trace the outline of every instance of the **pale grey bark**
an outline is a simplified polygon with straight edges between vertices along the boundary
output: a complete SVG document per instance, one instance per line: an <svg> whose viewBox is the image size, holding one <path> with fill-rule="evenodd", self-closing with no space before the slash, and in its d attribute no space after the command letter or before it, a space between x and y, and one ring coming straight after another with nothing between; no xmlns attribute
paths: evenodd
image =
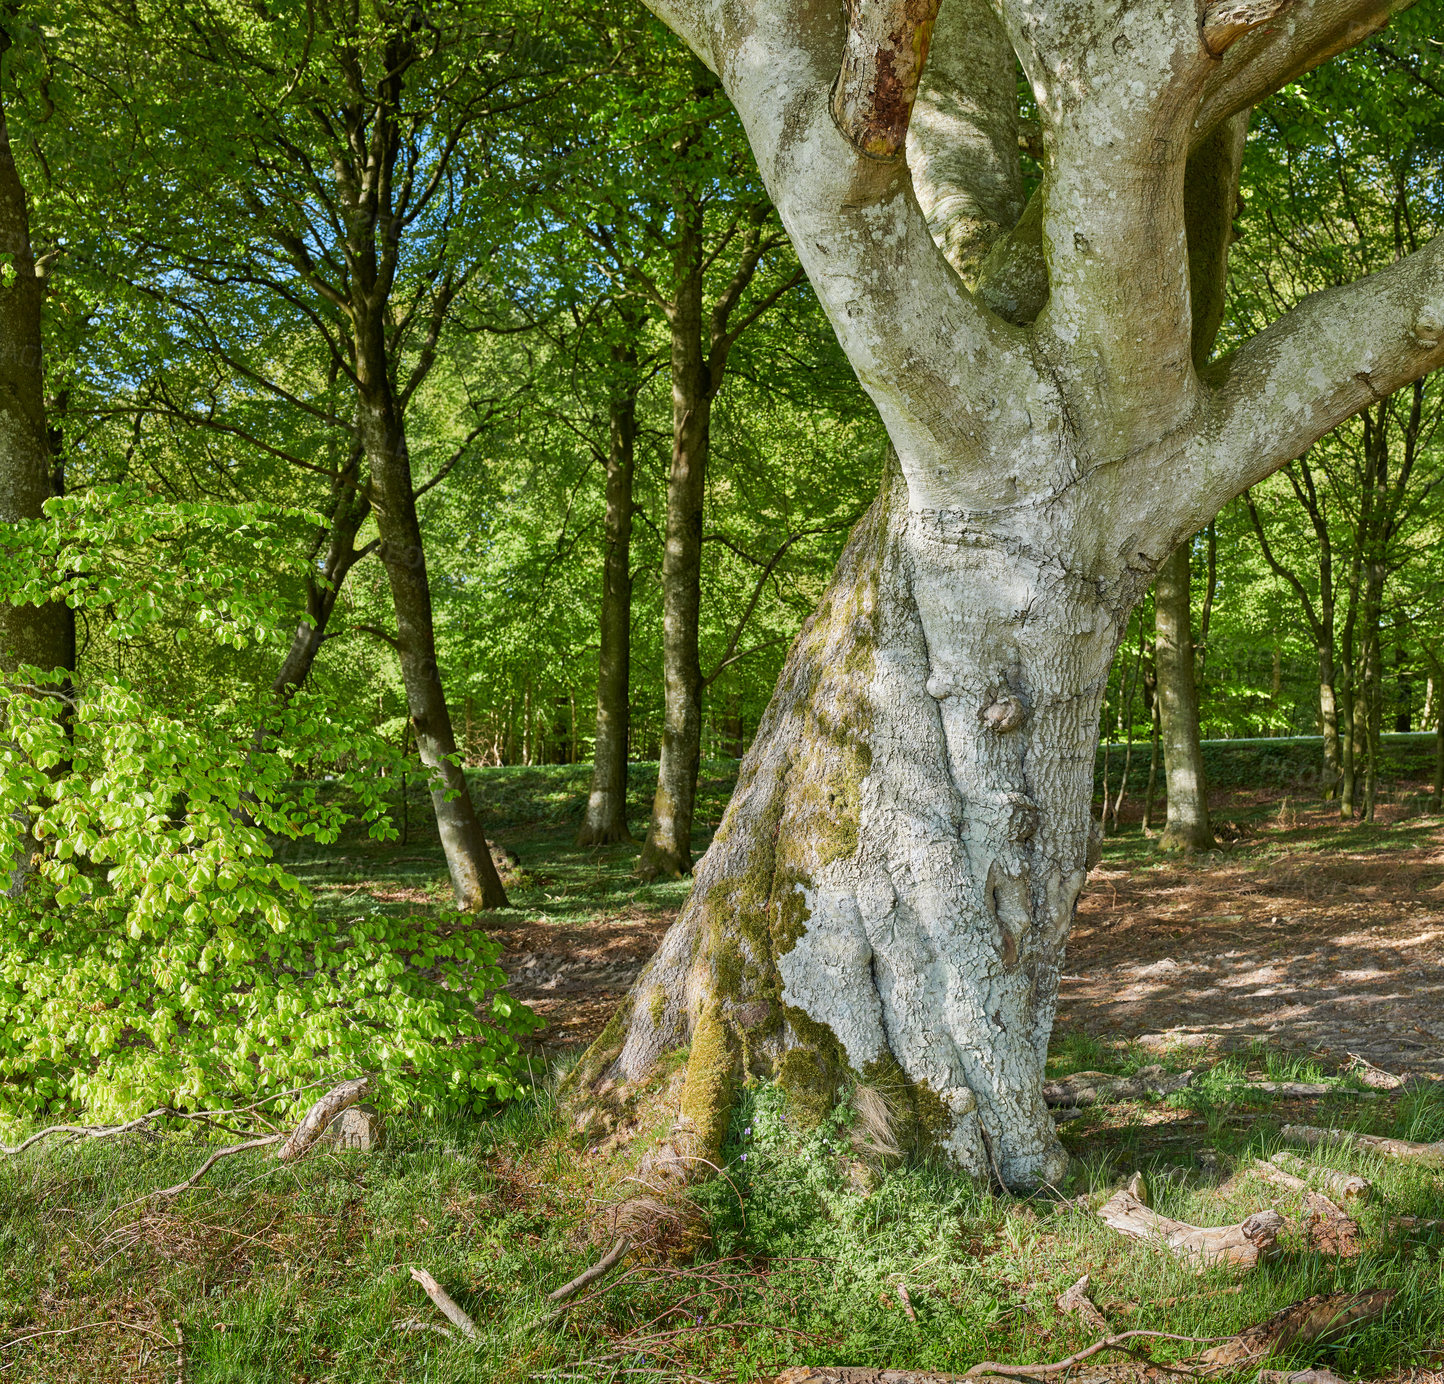
<svg viewBox="0 0 1444 1384"><path fill-rule="evenodd" d="M1221 124L1335 43L1331 7L1294 0L1303 24L1270 41L1245 35L1218 60L1206 45L1196 0L1170 0L1145 12L1092 1L998 0L997 14L1037 98L1047 181L1029 212L1048 279L1031 312L997 313L987 261L975 296L958 273L941 200L956 177L980 208L994 183L949 154L942 122L919 134L920 178L903 161L868 158L838 128L829 99L848 37L843 10L802 0L655 0L653 7L718 72L742 119L766 183L821 303L890 434L898 459L883 498L853 536L822 606L798 638L689 903L617 1019L579 1067L574 1082L600 1100L635 1088L666 1050L691 1042L675 1143L686 1168L720 1143L735 1077L773 1073L806 1114L860 1080L889 1085L958 1165L1018 1185L1054 1179L1065 1163L1040 1088L1067 928L1089 864L1093 756L1101 691L1130 610L1166 557L1232 498L1376 396L1444 362L1444 247L1437 243L1348 288L1313 296L1224 361L1200 369L1191 278L1199 245L1186 234L1185 166ZM943 6L932 53L962 42ZM994 149L964 120L953 138ZM984 80L968 89L990 105Z"/></svg>

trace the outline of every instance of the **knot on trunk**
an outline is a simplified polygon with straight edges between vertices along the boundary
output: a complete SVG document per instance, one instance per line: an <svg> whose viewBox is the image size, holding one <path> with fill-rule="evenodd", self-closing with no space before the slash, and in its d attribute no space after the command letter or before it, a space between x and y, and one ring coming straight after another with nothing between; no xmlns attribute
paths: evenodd
<svg viewBox="0 0 1444 1384"><path fill-rule="evenodd" d="M1007 814L1007 835L1012 842L1019 843L1029 840L1036 833L1039 817L1039 809L1037 804L1025 794L1014 792L1006 795L1004 803Z"/></svg>
<svg viewBox="0 0 1444 1384"><path fill-rule="evenodd" d="M1014 731L1022 725L1026 715L1026 710L1022 701L1016 696L1009 694L995 694L994 699L979 710L979 721L987 729L1000 734Z"/></svg>

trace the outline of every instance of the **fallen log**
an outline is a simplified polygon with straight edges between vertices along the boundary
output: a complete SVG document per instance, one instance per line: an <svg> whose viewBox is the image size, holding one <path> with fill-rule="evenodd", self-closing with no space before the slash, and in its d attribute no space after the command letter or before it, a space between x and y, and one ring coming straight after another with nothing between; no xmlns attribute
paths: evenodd
<svg viewBox="0 0 1444 1384"><path fill-rule="evenodd" d="M1183 1089L1192 1082L1195 1072L1168 1073L1160 1064L1142 1068L1129 1078L1095 1071L1087 1071L1044 1084L1044 1100L1051 1107L1081 1108L1118 1101L1167 1096Z"/></svg>
<svg viewBox="0 0 1444 1384"><path fill-rule="evenodd" d="M1239 1224L1216 1227L1197 1227L1162 1216L1152 1211L1136 1196L1126 1189L1117 1192L1096 1213L1111 1227L1128 1236L1160 1245L1181 1258L1202 1265L1224 1263L1250 1268L1273 1249L1285 1222L1277 1211L1270 1209L1255 1212Z"/></svg>
<svg viewBox="0 0 1444 1384"><path fill-rule="evenodd" d="M1281 1133L1286 1140L1314 1147L1329 1146L1353 1147L1399 1161L1415 1162L1434 1167L1444 1167L1444 1141L1427 1143L1300 1125L1285 1125Z"/></svg>
<svg viewBox="0 0 1444 1384"><path fill-rule="evenodd" d="M1300 1178L1311 1176L1315 1178L1340 1202L1353 1202L1361 1204L1369 1199L1373 1185L1365 1178L1324 1167L1309 1164L1292 1153L1283 1151L1273 1154L1269 1162L1288 1173Z"/></svg>
<svg viewBox="0 0 1444 1384"><path fill-rule="evenodd" d="M1098 1364L1079 1370L1082 1363L1108 1350L1138 1354L1141 1342L1150 1339L1209 1343L1206 1350L1166 1366L1166 1375L1202 1379L1259 1362L1288 1349L1327 1342L1382 1314L1395 1296L1393 1290L1372 1290L1363 1292L1326 1294L1306 1299L1233 1336L1218 1338L1184 1337L1149 1331L1131 1331L1108 1336L1059 1362L1033 1365L1010 1365L984 1361L963 1374L914 1370L891 1370L874 1366L806 1366L789 1369L774 1378L773 1384L972 1384L1045 1379L1065 1374L1070 1384L1139 1384L1158 1375L1161 1368L1146 1358L1119 1364ZM1264 1372L1259 1376L1263 1384L1332 1384L1335 1378L1326 1371Z"/></svg>
<svg viewBox="0 0 1444 1384"><path fill-rule="evenodd" d="M1394 1290L1369 1290L1361 1292L1317 1295L1283 1309L1262 1322L1203 1352L1188 1363L1233 1368L1245 1365L1297 1346L1316 1344L1339 1338L1355 1327L1382 1315L1395 1296Z"/></svg>
<svg viewBox="0 0 1444 1384"><path fill-rule="evenodd" d="M1343 1208L1310 1186L1308 1182L1269 1163L1255 1160L1247 1171L1284 1190L1301 1196L1304 1227L1313 1247L1324 1253L1353 1258L1361 1250L1362 1238L1358 1224Z"/></svg>

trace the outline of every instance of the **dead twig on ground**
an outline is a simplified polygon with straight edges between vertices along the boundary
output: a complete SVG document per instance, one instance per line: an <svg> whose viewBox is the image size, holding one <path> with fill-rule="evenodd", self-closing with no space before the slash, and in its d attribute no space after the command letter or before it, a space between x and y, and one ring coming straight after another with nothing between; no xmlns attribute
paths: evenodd
<svg viewBox="0 0 1444 1384"><path fill-rule="evenodd" d="M410 1277L421 1286L434 1305L442 1312L465 1337L471 1340L478 1340L478 1332L473 1320L425 1269L414 1267L410 1269Z"/></svg>
<svg viewBox="0 0 1444 1384"><path fill-rule="evenodd" d="M617 1240L601 1259L570 1281L548 1294L548 1301L559 1303L565 1302L579 1291L606 1274L622 1260L631 1248L629 1240L623 1236Z"/></svg>

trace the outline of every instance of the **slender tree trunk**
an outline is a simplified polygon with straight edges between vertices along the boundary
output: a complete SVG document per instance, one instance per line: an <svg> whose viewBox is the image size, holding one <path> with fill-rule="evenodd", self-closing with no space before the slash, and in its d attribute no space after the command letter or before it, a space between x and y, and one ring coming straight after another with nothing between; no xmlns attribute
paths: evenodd
<svg viewBox="0 0 1444 1384"><path fill-rule="evenodd" d="M1159 847L1165 851L1192 852L1211 850L1215 844L1208 813L1206 781L1198 728L1198 707L1191 622L1191 580L1190 545L1185 541L1163 564L1155 581L1156 658L1167 798L1167 819Z"/></svg>
<svg viewBox="0 0 1444 1384"><path fill-rule="evenodd" d="M1438 812L1444 809L1444 696L1439 695L1440 676L1436 672L1435 685L1436 689L1435 710L1435 760L1431 804L1432 811Z"/></svg>
<svg viewBox="0 0 1444 1384"><path fill-rule="evenodd" d="M596 726L591 787L585 815L577 840L578 845L596 845L633 839L627 824L626 807L630 701L630 650L632 583L630 544L633 520L637 392L635 373L637 358L635 341L629 341L614 352L614 364L625 374L611 401L606 485L605 550L601 601Z"/></svg>
<svg viewBox="0 0 1444 1384"><path fill-rule="evenodd" d="M0 526L42 518L44 503L57 493L45 413L42 347L43 280L37 273L24 188L15 165L0 88ZM0 603L0 677L12 676L20 665L30 665L48 673L56 669L75 670L74 615L59 601L37 606ZM24 893L32 873L33 845L28 820L16 821L17 851L9 866L8 895L15 899ZM67 683L55 689L58 717L68 721ZM0 26L0 64L11 46L7 31Z"/></svg>
<svg viewBox="0 0 1444 1384"><path fill-rule="evenodd" d="M1354 632L1357 619L1358 573L1356 569L1350 583L1347 608L1340 643L1340 659L1338 688L1340 743L1340 758L1339 801L1341 818L1351 820L1355 813L1358 738L1356 733L1355 664Z"/></svg>
<svg viewBox="0 0 1444 1384"><path fill-rule="evenodd" d="M507 899L493 861L461 767L437 659L431 596L404 429L386 380L384 362L372 358L368 378L362 378L361 436L370 466L373 500L381 541L381 557L388 576L397 623L397 648L417 750L428 773L428 787L458 909L506 907Z"/></svg>
<svg viewBox="0 0 1444 1384"><path fill-rule="evenodd" d="M1157 771L1160 754L1161 721L1159 702L1155 699L1152 709L1149 768L1142 821L1142 830L1145 837L1152 836L1153 816L1156 795Z"/></svg>
<svg viewBox="0 0 1444 1384"><path fill-rule="evenodd" d="M744 750L745 730L742 717L740 697L736 691L729 691L724 704L722 735L722 755L726 757L740 760L743 756Z"/></svg>
<svg viewBox="0 0 1444 1384"><path fill-rule="evenodd" d="M355 548L355 540L372 509L367 488L360 478L361 446L357 438L345 468L333 483L326 550L317 575L308 574L306 616L298 625L273 682L272 692L283 705L304 684L314 665L344 580L363 554Z"/></svg>
<svg viewBox="0 0 1444 1384"><path fill-rule="evenodd" d="M1323 797L1327 802L1338 794L1342 766L1339 727L1339 715L1335 687L1334 651L1331 639L1320 643L1318 650L1320 719L1323 741L1325 784Z"/></svg>
<svg viewBox="0 0 1444 1384"><path fill-rule="evenodd" d="M713 391L704 352L702 307L704 278L700 212L685 203L685 214L696 214L696 223L688 225L678 241L676 291L671 314L671 366L673 405L673 448L667 490L664 556L662 561L664 717L657 787L646 838L637 867L639 878L690 874L692 866L691 838L701 745L703 687L699 645L702 527Z"/></svg>
<svg viewBox="0 0 1444 1384"><path fill-rule="evenodd" d="M1366 574L1364 619L1365 627L1363 694L1363 737L1366 750L1366 772L1362 816L1365 821L1374 821L1378 797L1383 703L1381 644L1381 621L1384 574L1383 564L1375 559L1369 562Z"/></svg>
<svg viewBox="0 0 1444 1384"><path fill-rule="evenodd" d="M25 192L13 157L4 107L0 102L0 523L10 524L41 518L44 503L56 494L45 412L42 346L43 279L37 274ZM37 607L0 604L0 668L8 672L23 663L47 670L73 667L73 629L64 603L54 602ZM7 34L0 27L0 63L11 44Z"/></svg>

